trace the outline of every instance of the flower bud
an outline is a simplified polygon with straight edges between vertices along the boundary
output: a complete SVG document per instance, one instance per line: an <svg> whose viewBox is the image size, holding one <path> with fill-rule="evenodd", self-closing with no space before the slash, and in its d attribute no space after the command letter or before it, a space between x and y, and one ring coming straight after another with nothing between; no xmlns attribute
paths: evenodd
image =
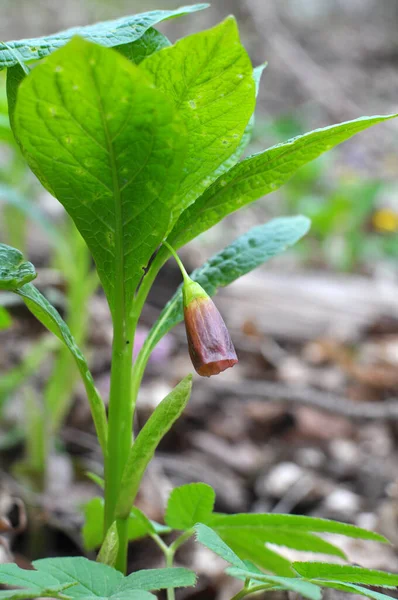
<svg viewBox="0 0 398 600"><path fill-rule="evenodd" d="M220 373L238 362L237 356L227 328L220 314L212 300L201 286L188 277L184 277L183 292L184 315L189 351L193 366L199 375L209 377Z"/></svg>

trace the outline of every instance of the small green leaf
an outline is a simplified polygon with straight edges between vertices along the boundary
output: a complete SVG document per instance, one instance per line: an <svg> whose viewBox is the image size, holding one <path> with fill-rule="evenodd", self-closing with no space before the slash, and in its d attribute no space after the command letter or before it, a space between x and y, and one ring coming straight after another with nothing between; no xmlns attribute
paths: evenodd
<svg viewBox="0 0 398 600"><path fill-rule="evenodd" d="M103 542L99 553L97 557L97 562L114 567L115 565L119 548L119 540L117 527L117 523L115 521L108 530L106 534L104 542Z"/></svg>
<svg viewBox="0 0 398 600"><path fill-rule="evenodd" d="M155 29L149 28L143 36L134 42L114 47L118 51L132 62L138 65L146 58L158 51L171 45L170 41L161 33Z"/></svg>
<svg viewBox="0 0 398 600"><path fill-rule="evenodd" d="M246 565L224 541L220 537L215 531L206 525L200 523L195 526L196 534L196 540L232 565L242 569L246 569Z"/></svg>
<svg viewBox="0 0 398 600"><path fill-rule="evenodd" d="M157 246L168 232L179 213L177 201L172 199L180 181L186 141L185 127L171 102L155 88L143 71L115 51L75 38L36 67L19 86L14 117L14 128L30 167L43 184L63 205L74 221L92 254L112 312L117 302L122 313L129 315L135 290L145 267ZM178 212L173 221L172 216L174 209Z"/></svg>
<svg viewBox="0 0 398 600"><path fill-rule="evenodd" d="M105 483L104 479L95 473L88 471L87 470L86 474L89 479L103 490L105 489Z"/></svg>
<svg viewBox="0 0 398 600"><path fill-rule="evenodd" d="M111 21L101 22L92 25L81 27L76 27L45 37L0 43L0 69L16 65L20 61L25 64L45 57L66 44L70 39L76 35L106 47L113 47L131 43L143 36L148 29L165 20L191 13L207 8L209 4L198 4L180 8L175 10L158 10L125 17Z"/></svg>
<svg viewBox="0 0 398 600"><path fill-rule="evenodd" d="M153 78L156 86L170 98L178 109L186 126L188 134L188 146L183 175L177 197L184 198L183 207L187 207L217 176L216 172L237 148L254 109L255 103L255 85L252 66L246 51L240 43L238 30L234 17L229 17L214 28L183 38L171 47L154 54L143 62L142 66Z"/></svg>
<svg viewBox="0 0 398 600"><path fill-rule="evenodd" d="M214 295L220 287L228 285L240 277L246 274L276 255L280 254L306 234L310 226L310 220L303 216L274 219L263 225L254 227L231 244L208 260L203 266L197 269L191 274L191 278L202 286L210 296ZM140 357L149 355L163 336L177 324L183 320L183 311L182 292L180 287L165 307L150 332L140 352Z"/></svg>
<svg viewBox="0 0 398 600"><path fill-rule="evenodd" d="M128 587L142 590L153 591L162 589L184 587L194 586L196 582L196 574L189 570L184 568L166 568L160 569L143 570L133 573L124 579L123 583L119 587L118 591L122 592Z"/></svg>
<svg viewBox="0 0 398 600"><path fill-rule="evenodd" d="M197 522L205 522L212 513L215 501L215 492L209 485L202 483L191 483L175 488L171 493L167 505L165 517L165 521L172 529L185 530L192 528Z"/></svg>
<svg viewBox="0 0 398 600"><path fill-rule="evenodd" d="M2 306L0 306L0 331L6 329L10 327L12 323L12 320L10 315L6 309ZM0 386L0 390L2 386L2 384L1 383Z"/></svg>
<svg viewBox="0 0 398 600"><path fill-rule="evenodd" d="M13 291L36 278L37 274L32 263L24 260L22 253L18 250L4 244L0 244L0 290L9 290Z"/></svg>
<svg viewBox="0 0 398 600"><path fill-rule="evenodd" d="M302 516L269 513L264 514L242 513L241 514L229 515L215 514L209 521L209 526L219 529L226 527L231 528L237 527L238 528L276 528L287 531L293 530L296 532L303 531L310 532L333 533L340 534L349 537L388 543L387 539L381 535L361 528L353 525L324 519Z"/></svg>
<svg viewBox="0 0 398 600"><path fill-rule="evenodd" d="M104 504L104 500L99 497L95 497L88 502L85 506L85 522L82 531L84 546L87 551L94 550L100 546L103 540ZM170 532L170 528L150 520L137 508L133 507L129 516L128 531L128 539L132 541L155 533L161 535Z"/></svg>
<svg viewBox="0 0 398 600"><path fill-rule="evenodd" d="M365 117L310 132L247 158L224 174L189 207L184 211L167 239L168 243L176 250L233 212L282 186L301 166L310 162L322 154L356 134L374 125L396 117L397 115ZM169 254L163 250L161 255L156 259L159 265Z"/></svg>
<svg viewBox="0 0 398 600"><path fill-rule="evenodd" d="M336 580L340 582L356 583L360 584L371 585L382 587L393 587L398 586L398 574L394 574L376 570L367 569L355 566L347 565L330 564L319 562L294 562L293 567L297 573L308 579L316 579L321 581L322 579L329 580Z"/></svg>
<svg viewBox="0 0 398 600"><path fill-rule="evenodd" d="M192 384L192 375L188 375L161 401L138 435L128 457L122 479L121 490L116 509L116 517L126 518L129 514L137 493L143 475L160 441L181 414L189 400Z"/></svg>
<svg viewBox="0 0 398 600"><path fill-rule="evenodd" d="M244 577L249 578L254 582L262 582L272 584L279 589L283 589L293 591L302 595L310 600L321 600L321 590L318 586L308 582L293 578L272 576L272 575L254 573L246 569L230 568L226 572L230 575L240 579Z"/></svg>

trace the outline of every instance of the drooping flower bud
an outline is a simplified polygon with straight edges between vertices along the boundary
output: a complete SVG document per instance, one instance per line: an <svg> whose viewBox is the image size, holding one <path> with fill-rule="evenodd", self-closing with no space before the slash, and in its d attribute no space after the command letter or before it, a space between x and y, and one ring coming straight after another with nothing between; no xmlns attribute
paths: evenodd
<svg viewBox="0 0 398 600"><path fill-rule="evenodd" d="M184 279L182 291L183 295L184 316L189 352L193 365L199 375L209 377L220 373L239 362L227 328L220 314L212 300L201 286L190 278L176 253L171 246L164 242L166 246L174 256L181 270Z"/></svg>
<svg viewBox="0 0 398 600"><path fill-rule="evenodd" d="M228 330L215 304L199 284L190 279L184 280L183 288L184 316L189 352L194 367L199 375L209 377L220 373L239 362Z"/></svg>

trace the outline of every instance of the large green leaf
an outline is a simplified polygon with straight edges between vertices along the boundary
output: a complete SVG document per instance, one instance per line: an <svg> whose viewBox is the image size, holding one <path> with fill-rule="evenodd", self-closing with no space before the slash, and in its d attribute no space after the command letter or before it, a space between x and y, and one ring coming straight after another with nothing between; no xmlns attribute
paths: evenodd
<svg viewBox="0 0 398 600"><path fill-rule="evenodd" d="M148 464L152 458L160 441L183 411L189 399L192 385L192 376L188 375L161 401L138 435L128 457L123 474L119 497L116 509L116 515L120 518L127 518L135 499L142 477Z"/></svg>
<svg viewBox="0 0 398 600"><path fill-rule="evenodd" d="M185 143L185 129L174 107L153 85L141 70L115 51L76 38L50 56L47 61L39 65L20 84L14 116L14 127L31 168L45 186L64 206L75 222L92 253L111 308L123 299L128 313L136 286L151 255L170 228L173 209L178 209L172 198L179 182Z"/></svg>
<svg viewBox="0 0 398 600"><path fill-rule="evenodd" d="M64 45L73 37L78 35L88 40L107 47L113 47L127 44L139 39L152 27L164 20L195 12L206 8L209 4L196 4L198 5L187 6L174 10L158 10L125 17L110 21L102 22L82 27L76 27L51 35L39 38L11 41L0 43L0 69L18 64L19 61L25 64L45 57Z"/></svg>
<svg viewBox="0 0 398 600"><path fill-rule="evenodd" d="M220 287L228 285L240 277L246 274L273 257L283 252L288 247L296 243L302 236L306 234L310 226L310 221L306 217L298 216L274 219L264 225L254 227L231 244L208 260L203 266L195 270L191 275L192 279L198 282L210 296L214 295ZM139 362L149 355L160 340L165 334L183 319L182 289L180 287L165 307L150 332L138 357Z"/></svg>
<svg viewBox="0 0 398 600"><path fill-rule="evenodd" d="M212 487L203 483L191 483L173 489L168 500L165 517L165 521L168 526L174 529L186 530L192 528L197 522L205 522L212 512L214 507L215 499L215 493Z"/></svg>
<svg viewBox="0 0 398 600"><path fill-rule="evenodd" d="M290 561L272 550L266 547L264 543L254 536L249 535L243 532L234 534L235 533L222 532L215 530L229 547L233 549L240 558L251 561L254 565L279 576L294 577L294 571L292 570Z"/></svg>
<svg viewBox="0 0 398 600"><path fill-rule="evenodd" d="M197 33L182 39L173 46L152 55L142 63L142 67L153 76L156 86L163 91L171 98L182 116L188 131L188 151L178 196L185 199L184 203L187 207L217 176L216 172L238 147L241 139L255 106L255 84L251 62L244 48L240 43L237 26L233 17L228 17L225 21L211 29Z"/></svg>
<svg viewBox="0 0 398 600"><path fill-rule="evenodd" d="M310 132L251 156L235 166L222 176L195 201L181 216L174 227L167 240L176 250L204 231L216 224L227 215L277 189L281 186L302 166L356 134L376 124L393 118L398 115L364 117ZM163 248L157 259L157 264L161 264L169 254Z"/></svg>
<svg viewBox="0 0 398 600"><path fill-rule="evenodd" d="M279 589L283 589L295 592L310 600L321 600L321 589L316 585L299 579L293 578L273 576L264 574L254 573L248 569L242 570L238 568L229 568L227 571L229 575L239 578L239 579L246 578L252 579L253 582L263 582Z"/></svg>
<svg viewBox="0 0 398 600"><path fill-rule="evenodd" d="M36 277L36 273L34 267L30 262L24 261L23 256L19 251L4 244L0 244L0 289L10 290L21 296L26 305L38 320L67 346L74 358L84 383L99 441L104 452L105 451L107 434L107 422L104 404L96 388L85 358L78 347L68 327L57 311L30 281Z"/></svg>
<svg viewBox="0 0 398 600"><path fill-rule="evenodd" d="M249 513L240 513L242 514L228 515L216 514L207 522L210 526L220 531L224 528L230 529L235 527L239 529L247 528L250 530L253 528L275 528L286 531L293 530L295 531L333 533L340 534L349 537L388 543L385 537L377 533L363 529L353 525L330 520L303 516L268 513L263 514Z"/></svg>
<svg viewBox="0 0 398 600"><path fill-rule="evenodd" d="M382 571L362 568L357 566L332 564L319 562L294 562L293 567L297 573L306 578L320 580L320 585L323 579L328 580L335 580L341 582L354 583L384 587L393 587L398 586L398 574L394 574Z"/></svg>

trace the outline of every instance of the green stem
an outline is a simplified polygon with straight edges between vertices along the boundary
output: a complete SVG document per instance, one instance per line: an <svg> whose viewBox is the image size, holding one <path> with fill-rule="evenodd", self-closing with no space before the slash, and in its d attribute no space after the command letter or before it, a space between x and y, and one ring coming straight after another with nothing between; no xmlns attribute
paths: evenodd
<svg viewBox="0 0 398 600"><path fill-rule="evenodd" d="M165 241L163 243L166 248L170 251L177 263L181 271L184 281L188 281L189 282L191 281L189 276L182 262L177 254L173 248Z"/></svg>
<svg viewBox="0 0 398 600"><path fill-rule="evenodd" d="M174 558L174 552L170 551L169 547L169 551L166 555L166 567L170 568L173 566ZM175 592L174 588L168 588L167 591L167 600L175 600Z"/></svg>
<svg viewBox="0 0 398 600"><path fill-rule="evenodd" d="M194 529L190 529L181 535L169 546L166 545L160 537L159 535L155 534L150 535L162 551L165 557L166 567L173 567L174 558L177 551L181 545L191 538L194 533ZM167 600L175 600L175 593L174 588L167 588Z"/></svg>
<svg viewBox="0 0 398 600"><path fill-rule="evenodd" d="M263 585L259 585L250 587L245 586L242 590L232 597L231 600L240 600L245 597L254 593L256 593L262 591L270 591L274 586L271 585L269 586L262 584Z"/></svg>

